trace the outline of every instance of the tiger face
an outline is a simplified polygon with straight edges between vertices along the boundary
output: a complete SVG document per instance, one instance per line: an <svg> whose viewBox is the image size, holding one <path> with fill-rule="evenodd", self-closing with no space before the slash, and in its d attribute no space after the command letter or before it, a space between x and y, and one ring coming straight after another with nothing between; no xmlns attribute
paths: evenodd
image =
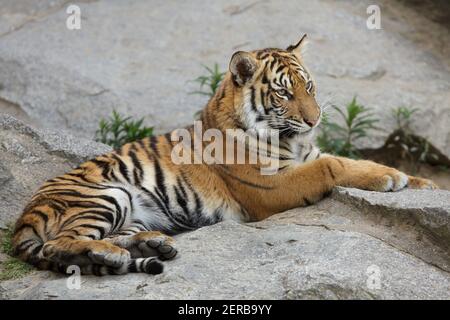
<svg viewBox="0 0 450 320"><path fill-rule="evenodd" d="M242 122L249 129L277 129L281 137L291 137L308 133L320 123L321 110L315 98L316 92L315 83L303 63L301 56L301 49L305 41L306 34L295 46L289 46L286 50L276 49L266 49L249 52L238 51L234 54L230 62L230 70L234 84L242 93Z"/></svg>

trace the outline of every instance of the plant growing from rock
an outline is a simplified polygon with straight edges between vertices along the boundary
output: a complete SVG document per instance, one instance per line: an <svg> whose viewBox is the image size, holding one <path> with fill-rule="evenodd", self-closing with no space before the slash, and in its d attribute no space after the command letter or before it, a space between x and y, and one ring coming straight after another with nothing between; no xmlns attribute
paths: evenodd
<svg viewBox="0 0 450 320"><path fill-rule="evenodd" d="M392 115L396 122L397 126L396 130L391 134L386 143L386 147L389 149L397 148L400 152L400 157L409 163L409 171L413 174L419 171L421 164L429 162L438 161L439 156L432 151L429 142L424 138L414 134L413 130L411 128L412 117L418 110L417 108L413 108L403 106L392 109Z"/></svg>
<svg viewBox="0 0 450 320"><path fill-rule="evenodd" d="M213 67L209 67L205 65L202 65L208 74L202 75L191 81L199 83L199 90L193 91L189 93L196 94L205 95L210 97L214 96L216 91L224 77L225 73L220 71L217 63L215 63ZM194 118L199 119L202 110L200 110L195 113ZM207 89L204 90L205 85Z"/></svg>
<svg viewBox="0 0 450 320"><path fill-rule="evenodd" d="M219 67L216 62L213 67L209 67L205 65L202 65L208 74L202 75L192 81L199 83L199 89L190 93L192 94L198 94L205 95L211 97L215 94L216 91L224 77L225 72L219 71ZM202 90L206 86L208 90Z"/></svg>
<svg viewBox="0 0 450 320"><path fill-rule="evenodd" d="M340 119L335 122L331 120L328 114L324 114L322 121L322 130L317 138L317 142L322 151L340 156L343 156L358 159L356 158L361 158L361 154L355 145L356 141L367 136L369 131L377 129L374 125L378 120L373 115L370 108L358 104L355 96L350 103L346 106L344 110L332 104L331 108L336 111Z"/></svg>
<svg viewBox="0 0 450 320"><path fill-rule="evenodd" d="M124 117L114 110L112 115L108 120L102 119L99 124L99 128L96 132L95 140L111 146L115 149L126 143L152 136L153 132L153 127L147 127L143 125L144 117L138 120L134 120L130 117Z"/></svg>

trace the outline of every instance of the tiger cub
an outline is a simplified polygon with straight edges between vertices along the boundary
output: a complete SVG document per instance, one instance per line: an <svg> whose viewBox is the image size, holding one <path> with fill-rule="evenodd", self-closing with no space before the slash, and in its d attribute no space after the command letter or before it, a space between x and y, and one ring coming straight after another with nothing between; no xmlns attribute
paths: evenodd
<svg viewBox="0 0 450 320"><path fill-rule="evenodd" d="M126 144L113 152L99 156L82 164L70 172L47 181L34 195L16 224L13 241L16 256L40 269L48 269L63 272L71 265L78 265L82 274L124 274L129 272L162 273L163 267L162 260L172 259L178 254L171 235L209 225L228 219L244 222L261 220L285 210L314 203L320 200L336 185L383 192L396 191L405 187L435 189L435 184L429 180L407 175L395 169L367 161L360 161L324 154L312 143L311 133L320 122L321 110L315 99L317 87L302 60L301 49L305 41L304 35L299 42L285 50L272 48L247 52L239 51L232 56L227 73L218 89L201 114L202 131L197 133L193 126L186 129L192 136L197 137L209 129L214 129L220 133L233 129L249 132L251 137L257 137L261 129L273 129L278 135L278 143L266 157L277 159L277 172L273 174L261 174L262 160L251 163L207 163L203 160L198 163L177 164L173 160L173 150L177 144L171 133ZM193 144L184 144L184 151L195 151Z"/></svg>

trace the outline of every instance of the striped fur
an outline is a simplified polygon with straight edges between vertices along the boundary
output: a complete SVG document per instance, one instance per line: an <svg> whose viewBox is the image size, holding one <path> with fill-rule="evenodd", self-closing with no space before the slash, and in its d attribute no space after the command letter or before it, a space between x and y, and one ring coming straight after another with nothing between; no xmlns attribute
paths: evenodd
<svg viewBox="0 0 450 320"><path fill-rule="evenodd" d="M300 51L303 39L298 44L287 49L267 49L250 52L238 52L231 58L230 69L221 85L202 113L203 130L215 128L223 132L227 129L244 130L258 136L258 129L278 129L280 133L280 145L265 156L279 159L279 172L274 175L261 175L261 164L175 164L170 157L176 143L168 134L129 143L110 153L99 156L82 164L70 172L47 181L34 195L16 224L13 245L17 256L39 268L65 272L68 266L79 265L83 274L123 274L129 272L161 273L163 269L161 261L174 258L177 252L171 235L209 225L228 219L239 221L257 221L284 210L317 202L336 185L379 191L395 191L407 185L417 188L435 188L431 181L406 175L396 170L368 161L358 161L321 154L311 141L311 133L319 123L321 111L315 99L315 83L302 61ZM193 127L188 127L192 136L196 136ZM194 152L193 145L187 145Z"/></svg>

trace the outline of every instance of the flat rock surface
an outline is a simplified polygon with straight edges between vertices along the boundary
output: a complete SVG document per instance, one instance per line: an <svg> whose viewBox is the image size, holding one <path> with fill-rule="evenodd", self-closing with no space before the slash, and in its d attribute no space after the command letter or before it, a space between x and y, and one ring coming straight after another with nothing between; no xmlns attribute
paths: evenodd
<svg viewBox="0 0 450 320"><path fill-rule="evenodd" d="M334 192L333 198L341 201L345 203L352 204L358 208L367 212L380 211L385 211L393 215L397 215L397 219L405 219L414 220L422 226L426 228L437 236L448 239L449 249L450 251L450 192L442 190L409 190L408 192L388 193L371 192L350 188L337 188Z"/></svg>
<svg viewBox="0 0 450 320"><path fill-rule="evenodd" d="M435 299L450 299L450 278L448 273L427 264L411 255L401 252L379 240L361 233L330 230L314 226L282 225L278 224L261 228L257 225L240 225L234 222L225 222L177 237L181 256L166 264L166 271L160 275L131 274L125 276L109 277L82 276L80 290L69 289L66 278L46 273L30 276L22 280L0 284L4 298L35 299L224 299Z"/></svg>
<svg viewBox="0 0 450 320"><path fill-rule="evenodd" d="M200 64L213 65L216 61L224 71L233 51L272 47L284 47L298 40L303 33L308 33L311 43L305 60L318 83L318 102L328 101L343 106L357 95L360 102L375 109L376 115L382 119L384 131L375 132L360 143L360 147L379 147L396 125L389 109L400 106L419 107L413 129L450 157L450 114L449 31L445 26L429 20L416 11L392 1L309 1L303 0L271 1L151 1L139 0L77 1L81 9L81 30L67 30L67 1L21 1L7 0L0 9L0 108L41 126L69 130L77 135L92 139L100 118L109 116L114 109L131 116L146 116L146 122L160 132L193 123L193 114L206 104L206 97L189 94L198 88L196 83L189 81L206 72ZM381 30L370 30L366 27L367 7L377 3L381 8Z"/></svg>
<svg viewBox="0 0 450 320"><path fill-rule="evenodd" d="M9 299L256 299L450 299L450 253L447 229L450 224L449 192L404 190L396 193L378 193L351 189L337 188L330 197L312 206L291 210L257 223L242 224L226 222L179 235L176 239L180 254L175 260L165 262L165 272L160 275L133 274L106 277L82 276L80 289L72 289L73 279L49 272L36 271L20 279L0 282L0 299ZM46 179L63 172L92 156L109 151L108 147L68 136L34 129L11 117L0 117L0 177L2 185L0 189L0 229L18 217L22 206L37 186Z"/></svg>

